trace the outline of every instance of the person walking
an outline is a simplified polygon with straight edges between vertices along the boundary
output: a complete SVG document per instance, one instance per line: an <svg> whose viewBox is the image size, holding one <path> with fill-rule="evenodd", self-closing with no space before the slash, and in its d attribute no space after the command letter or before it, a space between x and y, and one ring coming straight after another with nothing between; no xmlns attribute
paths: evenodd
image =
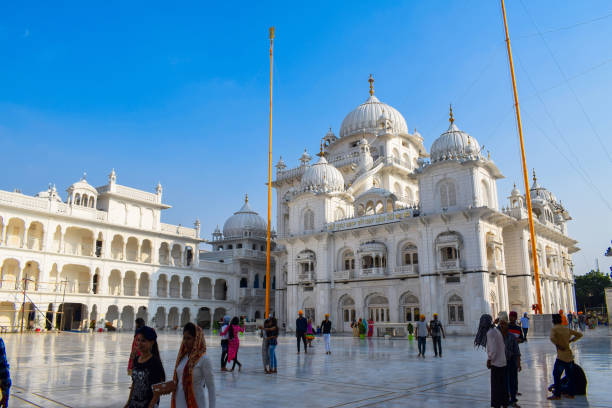
<svg viewBox="0 0 612 408"><path fill-rule="evenodd" d="M325 344L325 348L326 354L331 354L330 342L331 332L332 323L329 319L330 314L326 312L324 321L321 324L321 330L324 340Z"/></svg>
<svg viewBox="0 0 612 408"><path fill-rule="evenodd" d="M523 334L523 338L526 343L527 341L527 335L529 330L530 322L527 312L524 312L523 316L520 320L521 327Z"/></svg>
<svg viewBox="0 0 612 408"><path fill-rule="evenodd" d="M561 376L564 371L568 380L567 389L567 398L573 399L575 392L573 375L574 365L574 357L570 347L570 343L577 341L584 335L580 332L570 329L564 324L560 314L553 314L552 317L553 326L550 333L550 340L556 346L557 356L554 366L553 373L554 382L553 389L553 395L548 397L549 400L557 400L561 399Z"/></svg>
<svg viewBox="0 0 612 408"><path fill-rule="evenodd" d="M313 319L309 318L307 320L307 325L306 338L308 346L310 349L312 346L312 342L315 338L315 334L313 329L312 320Z"/></svg>
<svg viewBox="0 0 612 408"><path fill-rule="evenodd" d="M0 408L7 408L8 406L10 392L10 388L12 384L10 376L10 366L7 360L5 344L2 338L0 338L0 389L2 393L2 397L0 400Z"/></svg>
<svg viewBox="0 0 612 408"><path fill-rule="evenodd" d="M303 311L299 309L298 313L298 317L296 320L296 327L297 349L297 354L301 353L300 352L300 343L302 340L304 347L304 353L307 354L307 343L306 339L307 325L307 320L303 316Z"/></svg>
<svg viewBox="0 0 612 408"><path fill-rule="evenodd" d="M261 332L262 340L262 362L264 367L264 371L266 374L270 373L270 361L269 346L268 331L270 324L270 320L268 317L264 322L263 326L258 326Z"/></svg>
<svg viewBox="0 0 612 408"><path fill-rule="evenodd" d="M214 379L211 362L206 355L206 345L203 330L199 327L190 322L183 327L183 340L177 356L172 384L173 388L172 393L171 408L215 408L216 400ZM208 399L205 398L204 388L207 388Z"/></svg>
<svg viewBox="0 0 612 408"><path fill-rule="evenodd" d="M421 314L420 319L416 326L416 335L418 340L418 344L419 356L425 358L426 344L426 339L430 332L430 328L425 321L425 315Z"/></svg>
<svg viewBox="0 0 612 408"><path fill-rule="evenodd" d="M129 377L130 375L131 377L134 358L138 355L138 351L136 345L136 339L138 330L142 327L145 326L145 321L141 318L137 318L135 321L135 332L131 348L131 351L128 364L127 373Z"/></svg>
<svg viewBox="0 0 612 408"><path fill-rule="evenodd" d="M157 335L154 329L148 326L144 326L137 330L136 338L138 354L134 359L132 367L132 384L128 400L124 407L127 408L149 408L158 406L159 395L156 396L153 390L153 385L160 383L165 381L165 372L160 358L159 349L156 339Z"/></svg>
<svg viewBox="0 0 612 408"><path fill-rule="evenodd" d="M353 319L352 323L351 324L352 331L353 337L359 337L359 326L357 322Z"/></svg>
<svg viewBox="0 0 612 408"><path fill-rule="evenodd" d="M434 312L433 319L429 325L434 351L435 357L442 357L441 336L445 339L445 333L443 327L441 323L438 319L438 314Z"/></svg>
<svg viewBox="0 0 612 408"><path fill-rule="evenodd" d="M237 356L239 348L239 333L244 333L244 326L240 326L240 321L238 317L234 317L230 322L228 348L228 363L233 361L232 368L228 371L233 371L237 363L239 367L240 372L243 365L238 361Z"/></svg>
<svg viewBox="0 0 612 408"><path fill-rule="evenodd" d="M231 316L227 315L223 319L223 324L220 331L221 341L221 347L222 351L221 356L221 371L228 371L226 367L227 366L228 354L229 332Z"/></svg>
<svg viewBox="0 0 612 408"><path fill-rule="evenodd" d="M524 342L524 338L521 326L517 323L518 315L516 311L511 311L509 314L508 330L516 339L519 344L523 342Z"/></svg>
<svg viewBox="0 0 612 408"><path fill-rule="evenodd" d="M506 367L507 362L506 358L504 338L500 330L493 325L491 315L487 314L483 314L480 319L478 331L474 341L475 347L482 347L486 348L487 354L487 368L491 370L490 380L491 384L491 397L490 406L496 408L507 407L509 401L508 396L506 376Z"/></svg>
<svg viewBox="0 0 612 408"><path fill-rule="evenodd" d="M518 385L518 372L522 370L520 359L521 355L518 343L518 338L514 333L510 331L510 323L502 318L499 323L499 329L504 339L506 360L506 375L507 389L509 396L509 405L515 408L521 408L517 403ZM510 319L512 319L512 312L510 312Z"/></svg>
<svg viewBox="0 0 612 408"><path fill-rule="evenodd" d="M367 330L367 324L365 320L360 318L358 323L359 329L359 338L361 339L365 339L365 337Z"/></svg>
<svg viewBox="0 0 612 408"><path fill-rule="evenodd" d="M274 317L270 318L269 327L267 331L268 340L269 348L270 368L269 373L273 374L277 374L277 360L275 351L278 344L278 336L279 332L277 319Z"/></svg>

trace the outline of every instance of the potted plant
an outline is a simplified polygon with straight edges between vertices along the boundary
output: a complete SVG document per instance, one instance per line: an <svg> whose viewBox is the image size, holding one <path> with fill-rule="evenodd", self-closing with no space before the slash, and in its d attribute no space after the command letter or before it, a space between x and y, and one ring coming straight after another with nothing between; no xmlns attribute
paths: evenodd
<svg viewBox="0 0 612 408"><path fill-rule="evenodd" d="M413 340L413 338L414 326L410 323L408 323L407 328L407 330L409 334L408 336L409 340Z"/></svg>
<svg viewBox="0 0 612 408"><path fill-rule="evenodd" d="M214 321L213 326L213 334L215 335L217 334L220 327L219 323L218 321Z"/></svg>

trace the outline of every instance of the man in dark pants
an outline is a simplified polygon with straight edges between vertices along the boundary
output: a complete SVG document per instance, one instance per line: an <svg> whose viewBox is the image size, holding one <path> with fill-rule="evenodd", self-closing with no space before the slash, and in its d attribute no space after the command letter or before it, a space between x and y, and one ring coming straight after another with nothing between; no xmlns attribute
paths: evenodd
<svg viewBox="0 0 612 408"><path fill-rule="evenodd" d="M554 365L553 374L554 380L553 395L547 398L550 400L556 400L561 399L561 394L562 390L561 383L561 376L565 370L568 380L567 393L566 398L573 399L575 395L573 373L574 357L569 343L575 342L583 336L582 333L572 330L562 324L562 318L560 314L552 314L553 326L550 333L550 340L556 346L557 352L557 358Z"/></svg>
<svg viewBox="0 0 612 408"><path fill-rule="evenodd" d="M228 371L226 367L227 365L228 355L229 335L230 325L229 325L231 318L229 315L225 315L223 320L223 324L220 331L221 339L221 346L222 350L221 359L221 371Z"/></svg>
<svg viewBox="0 0 612 408"><path fill-rule="evenodd" d="M304 352L307 353L307 341L305 336L307 329L307 320L303 316L303 311L299 309L298 316L296 320L296 327L297 349L297 353L300 354L300 341L303 341L304 347Z"/></svg>
<svg viewBox="0 0 612 408"><path fill-rule="evenodd" d="M442 357L441 336L445 338L445 333L441 323L438 319L438 313L433 313L433 319L430 323L430 328L435 356Z"/></svg>

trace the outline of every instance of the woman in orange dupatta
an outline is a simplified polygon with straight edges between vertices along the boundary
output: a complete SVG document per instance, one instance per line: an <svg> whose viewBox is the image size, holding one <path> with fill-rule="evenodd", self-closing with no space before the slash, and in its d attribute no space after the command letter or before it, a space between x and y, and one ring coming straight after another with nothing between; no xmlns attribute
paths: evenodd
<svg viewBox="0 0 612 408"><path fill-rule="evenodd" d="M172 393L172 397L171 408L215 408L215 387L212 367L210 361L206 356L206 345L203 330L192 323L187 323L183 330L183 340L177 357L173 381L176 386ZM208 388L208 405L207 405L204 391L204 387Z"/></svg>

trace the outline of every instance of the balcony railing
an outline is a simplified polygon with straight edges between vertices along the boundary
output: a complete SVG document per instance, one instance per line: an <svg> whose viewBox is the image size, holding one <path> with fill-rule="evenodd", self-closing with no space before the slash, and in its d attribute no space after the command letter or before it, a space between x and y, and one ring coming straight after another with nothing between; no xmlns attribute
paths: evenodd
<svg viewBox="0 0 612 408"><path fill-rule="evenodd" d="M413 264L415 265L404 265L396 266L394 269L394 274L397 275L418 275L419 273L418 264Z"/></svg>
<svg viewBox="0 0 612 408"><path fill-rule="evenodd" d="M463 268L461 266L460 261L458 258L457 260L453 260L441 261L437 267L438 272L443 273L447 273L458 272L462 271Z"/></svg>
<svg viewBox="0 0 612 408"><path fill-rule="evenodd" d="M386 274L387 268L385 267L376 267L372 268L364 268L360 270L360 276L363 277L368 277L385 276Z"/></svg>

